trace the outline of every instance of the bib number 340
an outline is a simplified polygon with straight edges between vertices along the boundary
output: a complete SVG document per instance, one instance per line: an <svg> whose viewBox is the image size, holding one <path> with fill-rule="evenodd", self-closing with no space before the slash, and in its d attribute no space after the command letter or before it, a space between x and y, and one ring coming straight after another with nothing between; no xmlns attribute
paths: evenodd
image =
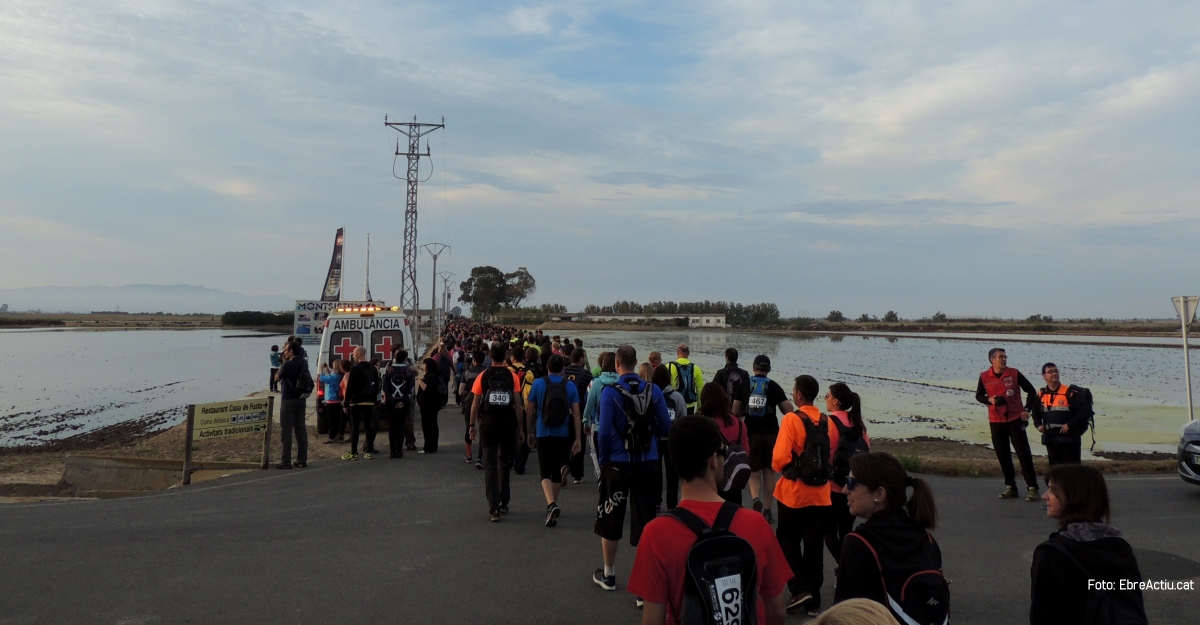
<svg viewBox="0 0 1200 625"><path fill-rule="evenodd" d="M714 583L718 601L717 608L719 617L718 621L724 625L741 625L743 617L741 613L742 605L741 575L737 574L715 579Z"/></svg>

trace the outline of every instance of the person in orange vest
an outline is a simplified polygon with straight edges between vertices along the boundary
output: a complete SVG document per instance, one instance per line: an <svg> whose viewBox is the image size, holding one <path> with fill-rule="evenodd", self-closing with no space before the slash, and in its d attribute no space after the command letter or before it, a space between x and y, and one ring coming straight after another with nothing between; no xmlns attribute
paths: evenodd
<svg viewBox="0 0 1200 625"><path fill-rule="evenodd" d="M1007 367L1007 357L1004 349L994 348L987 353L992 366L980 374L976 394L977 401L988 406L988 416L993 446L1004 476L1006 490L999 495L1003 499L1017 498L1018 494L1015 484L1015 472L1011 456L1011 449L1016 452L1028 490L1026 501L1036 502L1040 499L1037 478L1026 433L1031 407L1037 404L1037 390L1016 368ZM1023 405L1020 396L1022 390L1028 396Z"/></svg>
<svg viewBox="0 0 1200 625"><path fill-rule="evenodd" d="M1039 391L1040 402L1033 414L1033 422L1038 431L1042 433L1042 442L1046 447L1050 466L1060 464L1079 464L1081 460L1081 437L1087 430L1089 421L1094 415L1090 393L1087 389L1073 385L1062 385L1058 368L1052 361L1042 366L1042 375L1047 385Z"/></svg>

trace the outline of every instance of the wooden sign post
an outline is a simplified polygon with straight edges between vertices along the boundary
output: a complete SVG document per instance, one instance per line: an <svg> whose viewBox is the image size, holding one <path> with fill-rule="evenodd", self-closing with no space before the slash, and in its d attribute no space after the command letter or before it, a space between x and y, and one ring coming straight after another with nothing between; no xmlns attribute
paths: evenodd
<svg viewBox="0 0 1200 625"><path fill-rule="evenodd" d="M187 406L187 415L183 472L181 482L184 486L190 484L193 446L198 441L212 438L263 432L263 447L261 469L268 469L269 463L271 423L274 413L274 396L263 398L246 398L241 400L203 404L192 404Z"/></svg>

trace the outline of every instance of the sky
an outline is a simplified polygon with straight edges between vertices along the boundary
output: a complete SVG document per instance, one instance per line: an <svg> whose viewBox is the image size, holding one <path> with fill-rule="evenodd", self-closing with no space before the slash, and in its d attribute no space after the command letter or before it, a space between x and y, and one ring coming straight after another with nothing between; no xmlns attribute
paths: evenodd
<svg viewBox="0 0 1200 625"><path fill-rule="evenodd" d="M785 316L898 312L905 319L934 314L1129 318L1173 316L1169 296L1200 292L1195 268L1200 260L1200 2L868 2L576 1L563 3L308 1L177 1L47 2L8 0L0 4L0 261L0 288L140 284L192 284L248 294L318 299L337 227L347 227L346 298L361 296L365 234L371 232L371 293L393 303L399 293L405 184L392 176L397 135L383 119L446 123L427 138L432 157L421 161L419 241L451 244L437 266L462 280L474 266L527 267L539 285L529 304L562 303L573 309L620 300L776 302ZM425 255L418 264L420 296L428 302L431 263Z"/></svg>

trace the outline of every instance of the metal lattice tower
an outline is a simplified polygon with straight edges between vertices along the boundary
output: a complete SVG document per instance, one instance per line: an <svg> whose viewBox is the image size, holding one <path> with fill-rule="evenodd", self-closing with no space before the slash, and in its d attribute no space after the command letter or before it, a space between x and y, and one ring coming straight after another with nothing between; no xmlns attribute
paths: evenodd
<svg viewBox="0 0 1200 625"><path fill-rule="evenodd" d="M412 322L416 323L419 319L418 312L419 297L416 276L417 248L417 201L419 177L418 176L420 156L430 157L428 142L425 154L419 152L420 138L438 129L444 128L444 116L441 124L418 123L415 115L412 122L396 123L389 122L385 114L385 126L395 129L407 138L407 151L402 153L397 142L395 157L405 156L407 160L407 183L402 271L401 278L401 292L399 306L404 310L410 311Z"/></svg>

